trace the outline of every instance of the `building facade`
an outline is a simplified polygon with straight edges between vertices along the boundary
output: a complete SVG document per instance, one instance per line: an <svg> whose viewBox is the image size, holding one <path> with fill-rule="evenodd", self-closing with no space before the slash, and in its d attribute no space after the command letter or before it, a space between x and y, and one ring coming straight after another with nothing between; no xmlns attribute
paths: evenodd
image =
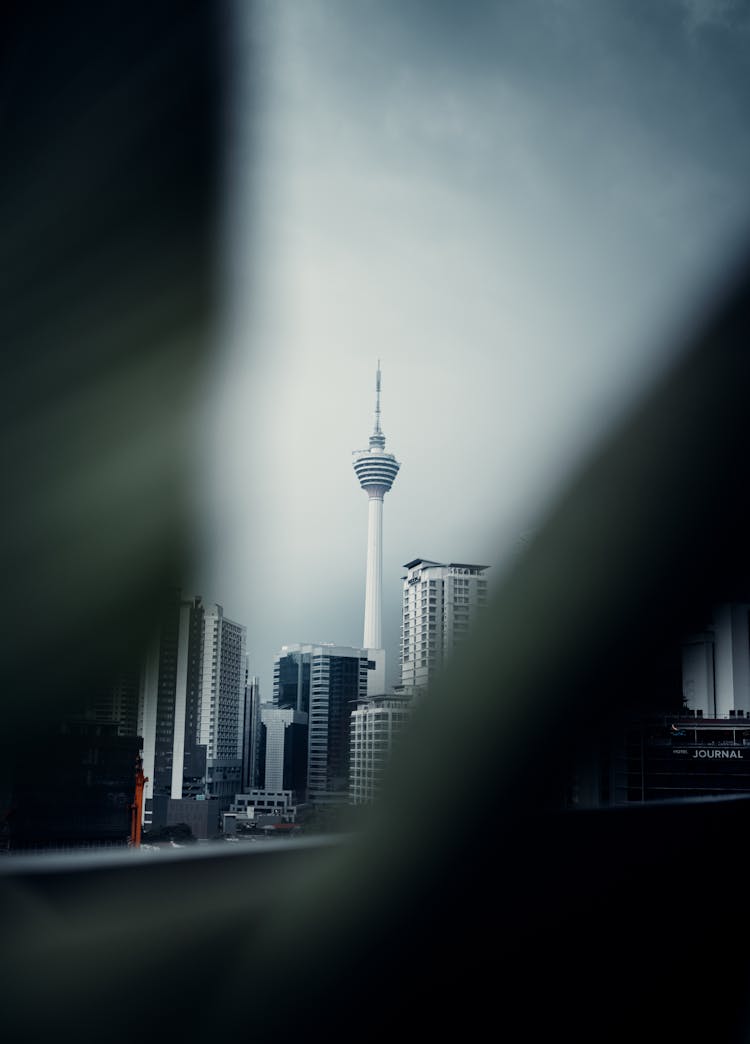
<svg viewBox="0 0 750 1044"><path fill-rule="evenodd" d="M323 644L284 646L275 659L274 670L274 705L280 709L291 709L308 715L307 800L314 804L349 803L350 718L355 705L366 697L371 660L366 649Z"/></svg>
<svg viewBox="0 0 750 1044"><path fill-rule="evenodd" d="M657 716L635 723L628 729L626 738L627 798L628 802L717 796L750 793L750 718L742 711L719 718L706 718L700 715Z"/></svg>
<svg viewBox="0 0 750 1044"><path fill-rule="evenodd" d="M256 837L261 833L267 836L293 836L299 832L298 822L304 818L309 810L306 805L297 805L295 794L291 791L268 791L260 789L254 789L248 792L237 795L228 812L223 813L223 834L228 838L251 834Z"/></svg>
<svg viewBox="0 0 750 1044"><path fill-rule="evenodd" d="M393 746L405 728L410 716L411 702L408 697L391 694L368 698L356 706L351 716L350 777L350 803L356 805L367 804L373 801L379 792Z"/></svg>
<svg viewBox="0 0 750 1044"><path fill-rule="evenodd" d="M166 801L215 799L227 807L241 786L244 711L245 705L245 628L225 618L221 605L204 606L201 598L176 597L164 608L159 629L143 664L138 711L138 733L143 739L143 770L147 780L144 791L144 826L152 825L154 801L161 810L170 807Z"/></svg>
<svg viewBox="0 0 750 1044"><path fill-rule="evenodd" d="M147 780L144 790L144 824L152 824L153 798L178 799L203 793L205 773L205 748L200 749L197 729L201 695L201 667L204 609L200 598L188 599L177 596L163 608L159 632L148 651L142 671L138 716L138 733L143 742L143 771Z"/></svg>
<svg viewBox="0 0 750 1044"><path fill-rule="evenodd" d="M206 750L206 797L219 799L228 806L242 786L242 768L244 729L246 659L246 627L227 619L220 604L206 607L204 615L202 657L202 676L198 741Z"/></svg>
<svg viewBox="0 0 750 1044"><path fill-rule="evenodd" d="M115 725L120 736L138 736L138 714L140 683L140 671L137 663L135 666L121 671L112 685L106 690L96 694L93 704L91 717L97 722Z"/></svg>
<svg viewBox="0 0 750 1044"><path fill-rule="evenodd" d="M0 832L0 846L13 850L77 847L89 845L126 844L130 830L131 807L135 789L135 768L140 746L138 737L120 734L116 723L71 718L46 724L37 732L36 741L43 755L26 762L26 770L16 774L9 799L10 813L4 817L4 831Z"/></svg>
<svg viewBox="0 0 750 1044"><path fill-rule="evenodd" d="M581 808L681 798L697 798L750 793L750 625L747 602L717 604L707 618L671 650L654 678L643 678L637 694L650 709L646 712L635 709L629 719L579 756L571 780L568 804Z"/></svg>
<svg viewBox="0 0 750 1044"><path fill-rule="evenodd" d="M489 566L460 563L442 563L416 558L405 565L407 572L403 579L401 646L401 686L405 691L416 692L426 688L456 648L466 637L478 615L487 604L488 582L485 574Z"/></svg>
<svg viewBox="0 0 750 1044"><path fill-rule="evenodd" d="M695 712L700 711L704 717L724 717L741 710L745 715L750 714L750 626L747 603L725 603L715 607L711 619L703 630L686 637L682 646L683 697L686 708Z"/></svg>
<svg viewBox="0 0 750 1044"><path fill-rule="evenodd" d="M246 656L243 737L242 791L248 791L261 785L260 772L261 713L261 701L259 678L250 674Z"/></svg>
<svg viewBox="0 0 750 1044"><path fill-rule="evenodd" d="M307 790L308 750L308 714L292 708L281 708L272 704L261 706L261 726L264 757L263 789L270 792L285 790L292 791L300 801Z"/></svg>

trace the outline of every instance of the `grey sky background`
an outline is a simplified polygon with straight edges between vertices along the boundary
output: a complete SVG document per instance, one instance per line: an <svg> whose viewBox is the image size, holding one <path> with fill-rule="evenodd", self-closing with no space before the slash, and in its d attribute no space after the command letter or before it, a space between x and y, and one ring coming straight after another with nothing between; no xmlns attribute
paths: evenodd
<svg viewBox="0 0 750 1044"><path fill-rule="evenodd" d="M373 420L375 368L380 357L383 371L382 423L388 446L403 466L384 507L384 630L391 683L397 681L402 564L416 557L492 564L491 582L592 442L665 363L670 335L691 322L747 231L750 214L750 17L747 3L674 0L515 0L461 4L421 0L272 0L240 7L235 33L240 58L227 184L226 345L213 387L206 389L195 503L202 557L192 587L248 627L248 649L265 698L270 700L273 654L286 642L324 641L357 645L362 641L367 504L353 473L351 451L366 447Z"/></svg>

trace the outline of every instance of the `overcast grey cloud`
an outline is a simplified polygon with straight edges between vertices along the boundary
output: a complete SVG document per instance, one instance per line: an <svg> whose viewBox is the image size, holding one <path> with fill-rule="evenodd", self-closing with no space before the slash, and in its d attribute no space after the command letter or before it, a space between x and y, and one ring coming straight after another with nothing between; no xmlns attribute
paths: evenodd
<svg viewBox="0 0 750 1044"><path fill-rule="evenodd" d="M237 50L253 73L239 80L230 176L227 346L206 410L202 478L195 491L206 554L193 586L249 627L248 648L268 699L273 654L285 641L360 643L362 634L367 503L351 469L351 451L365 446L372 422L374 370L383 359L383 431L402 468L384 509L384 628L391 681L397 680L401 564L416 556L492 563L495 576L578 460L610 421L666 363L665 343L695 315L748 229L750 159L750 23L747 5L718 0L650 2L583 0L440 3L423 0L302 0L249 6L237 25Z"/></svg>

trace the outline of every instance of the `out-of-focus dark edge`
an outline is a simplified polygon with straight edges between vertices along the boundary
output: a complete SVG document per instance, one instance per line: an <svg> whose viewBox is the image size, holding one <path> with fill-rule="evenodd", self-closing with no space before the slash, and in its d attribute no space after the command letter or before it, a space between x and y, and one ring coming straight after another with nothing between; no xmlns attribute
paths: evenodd
<svg viewBox="0 0 750 1044"><path fill-rule="evenodd" d="M76 699L76 691L129 658L152 628L164 590L178 582L192 549L189 501L194 402L215 341L219 199L224 76L222 6L189 2L156 4L5 5L0 36L0 117L4 150L0 173L0 298L3 496L0 531L3 589L1 626L4 733L16 734L48 707Z"/></svg>
<svg viewBox="0 0 750 1044"><path fill-rule="evenodd" d="M1 1024L3 1040L205 1038L231 1033L263 1040L503 1034L527 1040L740 1040L746 1037L748 964L741 928L747 800L704 802L569 814L557 810L571 738L598 735L624 707L647 699L642 682L668 645L714 601L748 595L748 267L740 264L716 310L690 335L677 366L600 447L549 513L534 542L498 590L486 621L416 715L408 741L395 756L386 793L361 832L340 845L274 847L215 859L140 857L42 875L8 860L0 879ZM0 169L2 373L2 687L4 762L45 757L27 746L33 723L97 672L104 676L146 635L161 591L179 577L191 548L185 512L191 408L212 344L226 6L169 2L151 6L108 4L15 9L4 16L1 109L5 161Z"/></svg>

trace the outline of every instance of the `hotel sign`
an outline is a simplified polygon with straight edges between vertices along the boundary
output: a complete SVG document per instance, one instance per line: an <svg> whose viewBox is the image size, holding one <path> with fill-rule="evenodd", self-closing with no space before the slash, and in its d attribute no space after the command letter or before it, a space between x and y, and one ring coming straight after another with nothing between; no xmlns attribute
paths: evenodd
<svg viewBox="0 0 750 1044"><path fill-rule="evenodd" d="M695 749L681 748L673 748L672 752L674 755L689 756L693 759L705 759L709 760L726 759L740 759L744 760L744 752L738 749L724 748L699 748Z"/></svg>

